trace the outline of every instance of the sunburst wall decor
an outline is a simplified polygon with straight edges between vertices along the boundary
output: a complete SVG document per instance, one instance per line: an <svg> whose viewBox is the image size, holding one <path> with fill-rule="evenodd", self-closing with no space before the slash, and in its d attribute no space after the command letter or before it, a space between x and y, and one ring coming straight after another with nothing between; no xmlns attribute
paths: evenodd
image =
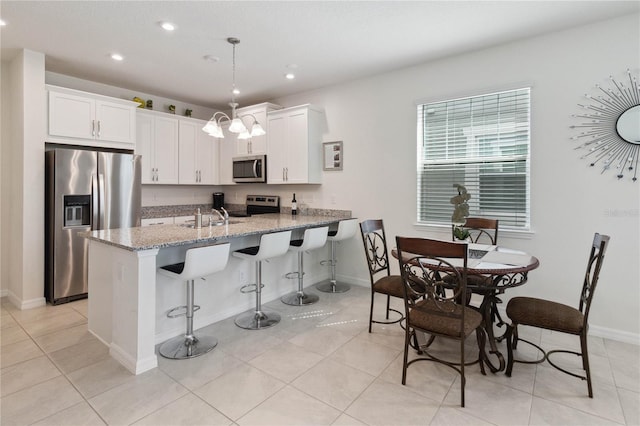
<svg viewBox="0 0 640 426"><path fill-rule="evenodd" d="M588 151L579 158L590 160L590 166L600 166L602 173L610 169L615 169L617 178L621 179L627 174L631 176L632 181L637 181L640 152L640 89L637 76L633 76L631 71L627 69L627 78L621 82L616 81L612 75L610 79L611 87L607 88L596 85L596 95L585 94L589 102L585 104L578 104L584 112L571 116L582 121L569 127L578 132L572 139L582 143L574 149L584 149Z"/></svg>

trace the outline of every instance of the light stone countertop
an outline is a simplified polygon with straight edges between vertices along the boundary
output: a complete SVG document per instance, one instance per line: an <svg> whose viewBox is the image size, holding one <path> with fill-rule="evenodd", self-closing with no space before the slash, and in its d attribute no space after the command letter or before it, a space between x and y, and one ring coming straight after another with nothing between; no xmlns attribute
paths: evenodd
<svg viewBox="0 0 640 426"><path fill-rule="evenodd" d="M350 213L343 216L319 216L301 215L293 216L285 214L264 214L241 218L231 217L229 225L215 226L204 225L199 230L183 225L158 225L141 227L91 231L83 235L88 239L132 251L137 251L186 245L197 243L213 243L233 238L259 234L327 225L351 218Z"/></svg>

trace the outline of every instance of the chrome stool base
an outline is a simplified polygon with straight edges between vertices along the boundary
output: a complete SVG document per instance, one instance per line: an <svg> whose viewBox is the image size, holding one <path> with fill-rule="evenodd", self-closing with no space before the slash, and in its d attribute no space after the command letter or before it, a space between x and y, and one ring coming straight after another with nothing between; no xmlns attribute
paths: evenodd
<svg viewBox="0 0 640 426"><path fill-rule="evenodd" d="M309 305L315 303L319 300L319 296L314 294L309 294L301 292L294 292L286 295L281 298L282 302L288 305L298 306L302 306Z"/></svg>
<svg viewBox="0 0 640 426"><path fill-rule="evenodd" d="M171 359L184 359L193 358L204 354L212 350L217 345L218 341L215 337L209 336L203 336L199 337L193 336L189 337L182 335L171 339L163 343L159 348L159 352L163 357Z"/></svg>
<svg viewBox="0 0 640 426"><path fill-rule="evenodd" d="M240 328L252 330L257 330L271 327L277 324L281 321L281 316L277 313L270 311L250 311L236 317L235 324Z"/></svg>
<svg viewBox="0 0 640 426"><path fill-rule="evenodd" d="M318 284L315 286L317 290L322 292L329 293L342 293L346 292L350 290L350 285L345 283L340 283L332 280L326 281L328 282Z"/></svg>

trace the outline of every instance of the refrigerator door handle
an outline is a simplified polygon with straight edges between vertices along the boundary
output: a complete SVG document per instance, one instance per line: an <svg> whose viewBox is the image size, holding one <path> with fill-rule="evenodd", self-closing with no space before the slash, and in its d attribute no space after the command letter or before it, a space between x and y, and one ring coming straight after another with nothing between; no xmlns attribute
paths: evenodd
<svg viewBox="0 0 640 426"><path fill-rule="evenodd" d="M100 173L98 176L99 210L99 228L96 229L104 229L105 227L105 183L104 174Z"/></svg>
<svg viewBox="0 0 640 426"><path fill-rule="evenodd" d="M99 229L99 208L100 210L99 198L98 179L97 175L94 174L92 175L91 192L92 203L91 201L92 209L91 208L92 216L91 227L93 231Z"/></svg>

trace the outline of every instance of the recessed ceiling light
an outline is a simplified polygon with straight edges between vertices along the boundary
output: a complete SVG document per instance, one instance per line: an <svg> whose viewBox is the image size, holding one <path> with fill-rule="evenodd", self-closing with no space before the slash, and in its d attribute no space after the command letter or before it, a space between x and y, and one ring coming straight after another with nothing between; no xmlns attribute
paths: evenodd
<svg viewBox="0 0 640 426"><path fill-rule="evenodd" d="M0 26L6 26L6 22L4 20L0 19Z"/></svg>
<svg viewBox="0 0 640 426"><path fill-rule="evenodd" d="M161 22L160 24L163 29L167 31L174 31L176 27L175 26L175 25L169 22Z"/></svg>
<svg viewBox="0 0 640 426"><path fill-rule="evenodd" d="M123 56L117 53L113 53L112 55L111 53L111 58L116 61L121 61L125 58Z"/></svg>
<svg viewBox="0 0 640 426"><path fill-rule="evenodd" d="M285 78L291 80L295 79L295 74L291 73L287 73L286 75L285 73Z"/></svg>
<svg viewBox="0 0 640 426"><path fill-rule="evenodd" d="M216 56L212 55L206 55L202 57L204 58L203 59L207 61L214 62L219 62L220 58Z"/></svg>
<svg viewBox="0 0 640 426"><path fill-rule="evenodd" d="M240 93L239 89L235 88L232 91L233 94L235 95L239 95Z"/></svg>

